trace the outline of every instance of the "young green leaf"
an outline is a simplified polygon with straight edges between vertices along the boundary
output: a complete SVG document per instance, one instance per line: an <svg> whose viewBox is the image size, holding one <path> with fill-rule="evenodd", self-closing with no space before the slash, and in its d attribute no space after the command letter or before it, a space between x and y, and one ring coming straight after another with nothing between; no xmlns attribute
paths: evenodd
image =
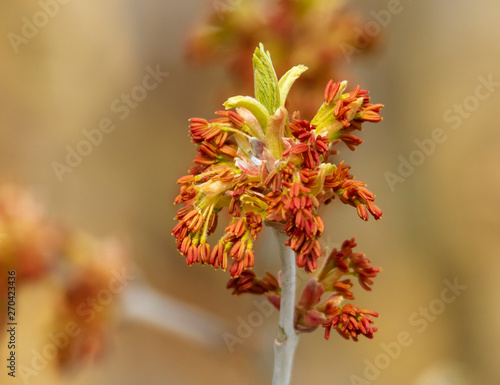
<svg viewBox="0 0 500 385"><path fill-rule="evenodd" d="M269 52L265 52L264 47L261 43L254 53L253 57L254 79L254 89L255 97L267 110L269 115L273 115L280 106L280 94L277 77L273 66Z"/></svg>
<svg viewBox="0 0 500 385"><path fill-rule="evenodd" d="M290 89L294 83L300 76L304 72L309 68L303 65L299 65L292 68L288 71L280 78L279 82L280 102L280 107L284 107L288 94Z"/></svg>
<svg viewBox="0 0 500 385"><path fill-rule="evenodd" d="M226 109L230 109L238 107L242 107L250 111L255 117L263 129L267 128L267 123L270 115L265 107L258 101L254 98L247 96L236 96L228 99L224 104Z"/></svg>

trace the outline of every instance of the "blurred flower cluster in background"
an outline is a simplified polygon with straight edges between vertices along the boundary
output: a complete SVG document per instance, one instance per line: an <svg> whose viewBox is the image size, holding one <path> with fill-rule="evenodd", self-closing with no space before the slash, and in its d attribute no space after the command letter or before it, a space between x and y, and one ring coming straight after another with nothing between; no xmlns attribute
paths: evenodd
<svg viewBox="0 0 500 385"><path fill-rule="evenodd" d="M114 293L108 293L110 282L127 264L128 257L124 248L117 240L111 239L101 241L81 231L70 229L49 218L42 204L36 201L29 191L13 184L0 185L0 268L3 273L10 271L16 271L16 293L28 290L36 290L48 283L52 286L54 298L58 298L51 307L53 323L47 326L47 332L52 331L63 336L68 324L78 333L63 338L57 347L59 351L53 364L65 368L98 359L106 348L109 331L114 323L114 313L120 294L123 290L119 281ZM0 288L0 307L7 310L7 280L2 280ZM1 329L7 329L6 311L2 315ZM48 338L44 343L54 342Z"/></svg>
<svg viewBox="0 0 500 385"><path fill-rule="evenodd" d="M261 42L265 42L266 49L271 52L277 74L280 76L297 64L307 65L308 71L303 74L288 99L291 111L300 110L304 118L311 119L316 112L325 84L331 79L339 81L353 74L348 64L359 54L369 52L376 43L377 37L371 36L362 30L363 20L359 13L347 10L345 0L280 0L266 1L215 1L213 12L206 21L196 23L189 33L187 43L187 57L189 62L201 65L221 65L226 68L232 84L221 84L222 90L227 88L228 95L237 94L252 95L254 82L252 66L249 60L256 46ZM224 97L219 89L217 97Z"/></svg>

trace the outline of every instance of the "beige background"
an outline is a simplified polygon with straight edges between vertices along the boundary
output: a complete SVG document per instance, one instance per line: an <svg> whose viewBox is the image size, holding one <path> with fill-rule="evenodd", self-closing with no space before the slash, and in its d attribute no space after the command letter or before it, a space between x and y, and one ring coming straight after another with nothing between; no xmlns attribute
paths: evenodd
<svg viewBox="0 0 500 385"><path fill-rule="evenodd" d="M403 10L382 30L379 50L362 62L355 60L356 83L371 91L374 101L384 103L382 124L367 126L362 135L365 142L354 154L341 153L358 178L368 183L385 215L380 223L358 221L354 211L335 202L324 211L327 243L334 244L355 235L361 250L383 269L371 293L358 293L356 304L378 311L376 339L354 343L335 336L324 342L320 331L302 337L297 353L293 384L351 384L350 375L362 376L368 359L372 363L401 332L407 332L413 340L371 384L499 384L500 313L498 309L499 229L500 196L498 108L500 100L498 87L469 114L455 130L442 118L446 111L474 94L480 76L500 81L500 8L497 1L402 1ZM170 235L176 208L171 204L177 192L175 180L186 172L196 151L187 136L187 119L192 116L211 118L215 107L212 95L225 80L222 68L195 68L186 65L182 55L185 32L211 8L211 1L70 1L16 54L7 37L9 32L20 33L23 17L32 18L40 4L6 0L0 4L0 181L14 180L32 189L55 217L98 236L117 235L130 245L134 259L149 281L162 293L217 315L228 332L236 334L240 316L245 319L256 310L253 297L233 297L225 289L226 275L206 267L187 268ZM274 313L230 354L220 335L219 345L207 348L174 333L123 319L113 337L107 356L94 366L86 366L60 377L50 367L30 379L30 384L269 384L272 373L272 340L278 318ZM22 312L20 363L29 362L32 347L41 345L53 300L50 285L25 291L20 299ZM75 147L83 137L82 130L94 130L105 116L114 120L117 128L60 183L51 167L52 161L64 162L67 146ZM383 173L397 172L400 155L407 159L416 146L415 141L430 138L435 128L442 128L448 138L392 192ZM159 66L170 75L122 121L110 109L113 100L142 82L147 66ZM468 287L421 331L408 320L413 313L439 299L447 278ZM259 271L277 269L273 240L263 235L256 258ZM385 9L387 1L351 1L371 21L370 11ZM1 369L1 383L22 383L21 378L11 381Z"/></svg>

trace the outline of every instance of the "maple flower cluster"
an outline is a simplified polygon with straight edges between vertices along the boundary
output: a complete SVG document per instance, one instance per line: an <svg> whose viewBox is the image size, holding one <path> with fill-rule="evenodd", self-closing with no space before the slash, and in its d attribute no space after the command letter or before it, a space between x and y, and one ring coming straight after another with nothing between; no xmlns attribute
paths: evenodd
<svg viewBox="0 0 500 385"><path fill-rule="evenodd" d="M253 58L255 98L244 96L231 97L224 104L226 111L217 111L218 118L211 120L196 118L190 119L190 135L199 152L188 175L179 179L180 193L174 202L183 205L177 212L177 224L172 232L177 241L177 247L189 265L200 263L230 271L231 279L227 286L236 294L248 293L263 294L279 309L280 283L270 272L260 281L251 270L255 262L253 246L264 224L272 226L287 234L286 244L295 252L297 266L314 275L296 308L296 330L307 331L322 325L328 333L332 327L345 337L355 339L359 333L371 338L374 329L370 327L371 319L376 313L359 309L349 304L341 306L343 299L352 299L350 280L338 281L342 275L357 276L362 286L367 290L378 270L368 265L369 260L359 253L352 253L354 240L350 241L339 251L334 250L328 258L321 258L324 253L319 241L325 226L318 212L320 207L338 197L341 202L355 207L359 216L366 221L369 214L379 220L383 212L374 204L374 194L367 190L364 183L353 179L348 167L341 162L337 165L328 162L329 157L337 153L336 147L342 142L352 151L363 141L355 135L365 121L377 122L382 119L379 114L382 104L371 104L368 92L357 87L352 92L345 92L347 82L328 82L324 94L324 102L311 121L301 119L299 112L289 114L285 106L289 90L295 81L308 68L302 65L294 66L278 80L269 55L261 44L255 51ZM207 240L217 227L219 214L224 207L228 208L231 219L222 237L213 245ZM330 291L334 293L324 302L320 302L321 296ZM322 268L318 270L318 262L324 259Z"/></svg>

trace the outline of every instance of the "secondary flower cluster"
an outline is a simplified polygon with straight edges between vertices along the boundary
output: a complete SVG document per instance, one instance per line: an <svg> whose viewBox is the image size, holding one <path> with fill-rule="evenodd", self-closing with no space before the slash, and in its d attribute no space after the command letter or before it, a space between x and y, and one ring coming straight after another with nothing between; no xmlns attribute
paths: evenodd
<svg viewBox="0 0 500 385"><path fill-rule="evenodd" d="M350 278L340 279L346 276L353 276L357 278L361 286L366 290L371 290L372 280L381 269L369 265L370 261L361 253L352 252L356 244L354 239L344 241L340 250L334 249L327 258L320 272L308 282L296 307L296 329L300 331L310 331L321 325L325 328L325 338L328 340L332 327L343 337L347 339L351 338L356 341L359 333L369 338L373 338L373 334L377 329L371 326L372 321L371 316L378 317L377 313L370 310L362 310L349 303L342 305L345 299L354 300L353 294L350 290L353 285ZM326 299L322 300L326 295Z"/></svg>
<svg viewBox="0 0 500 385"><path fill-rule="evenodd" d="M334 249L327 257L321 256L322 266L308 281L295 308L295 328L298 333L311 332L321 325L325 330L325 338L328 339L332 328L345 338L357 341L360 334L371 339L378 329L371 326L373 322L372 317L379 317L375 311L360 309L350 303L342 304L346 300L354 300L354 295L350 290L353 285L350 278L344 277L356 277L363 289L371 291L372 280L381 269L369 265L370 260L361 253L353 252L356 243L353 239L344 241L340 250ZM247 270L241 276L231 279L226 287L233 290L233 294L238 295L245 293L256 294L265 294L268 300L279 310L280 306L280 283L269 271L263 279L258 279L253 271Z"/></svg>
<svg viewBox="0 0 500 385"><path fill-rule="evenodd" d="M374 203L374 195L367 190L364 183L353 179L348 167L341 162L337 165L328 162L329 156L337 153L336 147L342 142L351 150L363 142L353 133L362 128L363 122L379 122L382 104L371 104L368 92L357 87L352 92L345 92L347 82L328 82L324 95L324 102L311 121L302 120L299 113L289 114L284 105L289 91L293 83L307 68L301 65L294 67L277 80L269 53L261 45L254 53L255 98L238 95L225 102L226 111L217 111L218 118L211 120L196 118L190 120L190 135L199 152L188 175L178 179L182 189L174 202L183 204L176 217L178 223L173 230L178 249L189 265L200 263L229 269L232 278L228 285L236 295L246 292L257 294L267 294L272 303L279 305L279 283L271 274L259 281L249 269L255 264L253 245L264 224L276 227L288 235L286 244L295 252L297 265L310 273L316 271L323 252L319 240L324 230L324 224L318 213L320 206L328 203L337 196L344 203L354 206L362 219L367 220L369 212L376 220L383 214ZM344 335L353 333L343 318L366 319L368 313L345 307L324 309L322 322L338 317L337 324L332 323L329 327L346 328ZM352 267L367 287L375 269L367 277L363 276L366 259L349 254L345 260L335 260L335 267L329 263L330 268L344 273ZM220 212L225 206L232 217L222 237L212 246L207 239L216 229ZM335 286L337 291L350 285L346 281ZM366 330L365 321L360 323Z"/></svg>

